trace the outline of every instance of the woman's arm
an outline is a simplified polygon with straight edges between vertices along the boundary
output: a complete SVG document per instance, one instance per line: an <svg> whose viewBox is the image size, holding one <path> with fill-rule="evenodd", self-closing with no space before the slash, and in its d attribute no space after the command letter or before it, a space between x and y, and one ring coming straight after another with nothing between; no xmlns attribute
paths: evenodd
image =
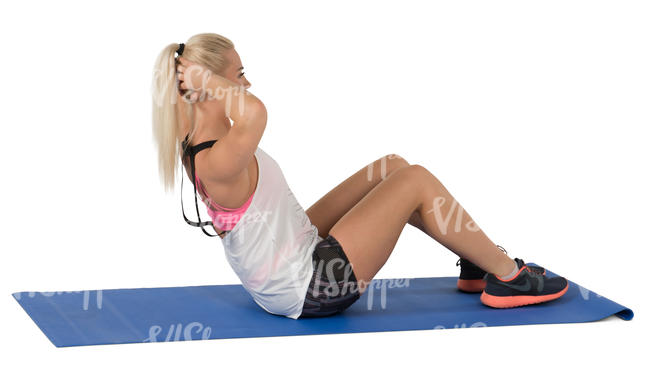
<svg viewBox="0 0 650 371"><path fill-rule="evenodd" d="M234 122L227 135L219 139L208 152L207 161L214 181L234 179L248 166L266 127L267 115L266 109L262 101L239 84L233 82L208 70L202 66L189 61L183 57L179 57L180 64L176 67L180 73L179 80L181 80L180 88L194 90L193 97L197 97L196 91L201 93L200 100L207 100L209 104L214 104L218 105L217 111L222 112Z"/></svg>
<svg viewBox="0 0 650 371"><path fill-rule="evenodd" d="M236 107L232 111L238 113L232 113L228 115L233 121L233 125L226 135L218 140L212 147L207 156L208 165L214 175L214 180L222 180L235 178L247 167L251 160L265 130L267 119L267 113L266 108L262 102L258 98L247 92L247 99L244 100L245 109L240 114Z"/></svg>

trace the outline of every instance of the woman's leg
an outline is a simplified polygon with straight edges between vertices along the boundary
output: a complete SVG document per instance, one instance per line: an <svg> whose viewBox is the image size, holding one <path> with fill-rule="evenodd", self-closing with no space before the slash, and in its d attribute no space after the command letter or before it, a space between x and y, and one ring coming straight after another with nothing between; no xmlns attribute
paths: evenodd
<svg viewBox="0 0 650 371"><path fill-rule="evenodd" d="M351 264L359 285L361 294L389 257L406 223L410 220L417 222L424 232L458 255L471 261L488 272L503 276L512 272L516 263L500 250L477 226L471 218L438 180L425 168L419 165L410 165L396 170L375 186L356 204L336 222L329 232L341 245Z"/></svg>
<svg viewBox="0 0 650 371"><path fill-rule="evenodd" d="M320 235L323 239L328 235L331 228L337 221L355 205L371 190L396 170L409 166L409 163L402 157L396 154L389 154L378 159L360 169L355 173L326 194L310 207L306 211L311 223L317 227ZM414 213L409 221L410 224L422 230L422 226L418 215Z"/></svg>

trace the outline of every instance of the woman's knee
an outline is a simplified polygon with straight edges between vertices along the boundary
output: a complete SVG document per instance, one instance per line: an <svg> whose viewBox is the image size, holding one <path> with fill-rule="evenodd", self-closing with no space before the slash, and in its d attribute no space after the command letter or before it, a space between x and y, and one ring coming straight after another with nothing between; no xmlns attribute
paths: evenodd
<svg viewBox="0 0 650 371"><path fill-rule="evenodd" d="M397 154L392 153L385 156L384 157L391 161L395 166L400 167L405 167L410 165L408 161L403 157Z"/></svg>
<svg viewBox="0 0 650 371"><path fill-rule="evenodd" d="M411 182L415 185L423 185L428 186L434 183L439 183L438 179L425 167L419 164L411 164L404 169L400 169L408 179Z"/></svg>
<svg viewBox="0 0 650 371"><path fill-rule="evenodd" d="M407 167L410 165L407 160L400 156L396 154L392 153L381 157L372 163L368 165L367 173L369 181L373 176L373 171L376 167L379 171L376 173L375 177L380 177L382 180L399 170Z"/></svg>
<svg viewBox="0 0 650 371"><path fill-rule="evenodd" d="M402 157L394 153L383 156L377 160L382 168L388 168L389 173L402 168L407 167L410 165L408 161Z"/></svg>
<svg viewBox="0 0 650 371"><path fill-rule="evenodd" d="M434 176L427 168L422 165L418 164L410 164L409 166L410 170L416 177L425 178L433 178Z"/></svg>

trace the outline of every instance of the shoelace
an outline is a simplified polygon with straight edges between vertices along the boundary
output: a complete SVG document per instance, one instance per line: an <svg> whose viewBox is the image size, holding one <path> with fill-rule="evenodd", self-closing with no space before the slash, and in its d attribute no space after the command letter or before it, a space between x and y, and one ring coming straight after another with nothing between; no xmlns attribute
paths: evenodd
<svg viewBox="0 0 650 371"><path fill-rule="evenodd" d="M518 258L514 259L520 261L522 265L526 267L527 271L534 275L538 275L543 276L543 268L539 267L531 267L526 264L522 259Z"/></svg>
<svg viewBox="0 0 650 371"><path fill-rule="evenodd" d="M499 245L495 245L500 249L507 255L507 253L506 249ZM460 264L461 259L459 258L456 263L456 266L459 266Z"/></svg>
<svg viewBox="0 0 650 371"><path fill-rule="evenodd" d="M536 276L541 276L543 275L539 272L532 269L526 265L526 269L531 275Z"/></svg>

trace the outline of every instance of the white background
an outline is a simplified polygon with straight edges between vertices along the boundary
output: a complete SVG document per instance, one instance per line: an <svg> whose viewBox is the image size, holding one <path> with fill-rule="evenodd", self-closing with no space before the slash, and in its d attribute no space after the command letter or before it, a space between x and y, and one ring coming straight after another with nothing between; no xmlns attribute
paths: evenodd
<svg viewBox="0 0 650 371"><path fill-rule="evenodd" d="M649 181L648 162L650 10L645 1L566 1L330 2L311 5L306 2L157 2L145 5L134 2L79 2L3 3L0 15L2 146L1 219L1 260L2 367L74 369L230 369L234 368L285 369L311 368L396 369L406 362L427 369L491 369L631 366L644 360L641 343L646 337ZM19 291L53 291L240 283L223 257L222 244L182 221L179 188L166 195L159 180L151 127L150 87L154 58L164 46L202 32L220 33L234 41L253 91L268 108L268 123L260 146L279 162L297 199L305 209L345 178L378 157L394 152L428 169L444 183L493 241L504 246L512 256L536 262L636 311L630 323L614 317L597 323L239 339L56 349L9 294ZM376 278L457 276L456 256L418 230L407 226L393 253ZM191 191L185 187L187 212L194 216Z"/></svg>

